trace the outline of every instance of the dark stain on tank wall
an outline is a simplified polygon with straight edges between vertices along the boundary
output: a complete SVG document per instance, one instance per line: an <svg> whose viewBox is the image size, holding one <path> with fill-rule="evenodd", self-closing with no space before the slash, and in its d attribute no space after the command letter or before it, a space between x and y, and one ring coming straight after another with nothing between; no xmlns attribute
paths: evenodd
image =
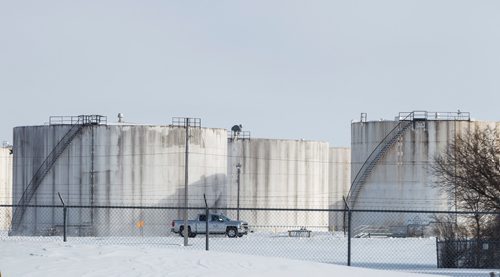
<svg viewBox="0 0 500 277"><path fill-rule="evenodd" d="M190 128L190 135L189 140L190 144L195 145L197 145L201 147L204 147L203 142L202 135L204 131L204 129L198 128Z"/></svg>
<svg viewBox="0 0 500 277"><path fill-rule="evenodd" d="M257 176L258 172L258 170L259 160L255 157L258 157L258 144L249 142L244 142L248 147L248 156L243 157L246 159L251 159L251 165L249 169L250 173L249 174L249 179L254 181L253 182L249 182L249 186L252 188L251 192L253 197L251 198L253 207L258 207L259 205L257 198L258 191L258 187L257 178L251 176Z"/></svg>
<svg viewBox="0 0 500 277"><path fill-rule="evenodd" d="M267 161L265 168L263 173L266 177L264 186L265 192L263 196L265 197L269 197L274 189L271 188L272 184L272 175L276 170L275 166L274 168L274 163L275 163L270 154L271 152L271 145L266 143L262 145L265 147L263 148L264 154L264 160ZM267 221L268 214L266 214L266 218L265 220ZM272 143L276 143L274 140Z"/></svg>
<svg viewBox="0 0 500 277"><path fill-rule="evenodd" d="M209 190L195 188L206 188L207 182L212 184L217 182L213 187L221 187L225 186L226 176L225 174L213 174L211 175L202 175L199 180L189 184L189 188L190 192L189 197L189 207L197 208L205 206L203 195L205 192L207 199L207 205L211 208L211 212L222 212L227 214L228 210L218 210L218 208L227 208L227 204L222 197L225 197L225 193L218 191L214 192ZM159 201L158 206L169 207L175 206L182 207L184 206L183 198L184 200L184 185L177 188L173 194L166 196ZM184 214L184 209L175 209L165 213L158 213L161 217L161 222L166 222L168 223L175 219L182 219ZM199 213L204 211L203 210L197 209L190 209L188 213L189 220L193 218ZM165 234L171 234L169 228L164 228ZM154 235L158 235L156 232Z"/></svg>
<svg viewBox="0 0 500 277"><path fill-rule="evenodd" d="M184 128L174 127L169 127L169 131L167 134L166 139L165 136L162 140L165 144L166 147L177 146L184 147L185 143L185 130Z"/></svg>
<svg viewBox="0 0 500 277"><path fill-rule="evenodd" d="M168 127L169 129L167 135L162 137L161 142L164 147L169 147L173 145L178 146L185 146L185 133L186 131L184 127ZM195 128L191 127L189 130L189 141L190 145L196 145L202 147L200 148L205 148L206 146L205 136L209 135L208 132L214 132L209 129L199 128Z"/></svg>
<svg viewBox="0 0 500 277"><path fill-rule="evenodd" d="M167 136L169 135L166 135L162 134L160 138L161 146L164 148L168 148L168 145L169 147L167 140L168 142Z"/></svg>

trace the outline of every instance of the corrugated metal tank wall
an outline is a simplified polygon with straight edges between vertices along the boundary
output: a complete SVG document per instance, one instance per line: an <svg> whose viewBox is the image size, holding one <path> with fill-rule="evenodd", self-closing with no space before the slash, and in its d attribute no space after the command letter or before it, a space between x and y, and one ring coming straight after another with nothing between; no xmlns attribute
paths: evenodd
<svg viewBox="0 0 500 277"><path fill-rule="evenodd" d="M330 148L329 161L329 209L344 209L343 197L348 195L350 185L351 163L351 148ZM340 230L343 226L343 212L331 212L329 219L330 230Z"/></svg>
<svg viewBox="0 0 500 277"><path fill-rule="evenodd" d="M237 201L237 173L236 164L241 163L240 184L240 207L255 208L310 208L327 209L329 204L328 175L329 148L328 143L322 142L296 140L256 139L231 141L228 146L228 174L229 178L228 195L228 202L230 207L236 207ZM305 212L280 212L253 211L242 213L249 224L257 228L287 228L291 226L313 226L326 229L328 225L328 214L316 214L308 216Z"/></svg>
<svg viewBox="0 0 500 277"><path fill-rule="evenodd" d="M476 127L484 128L488 126L495 127L498 123L467 121L441 120L416 122L395 142L377 164L362 187L354 207L358 209L397 209L420 210L450 210L454 201L451 196L444 195L437 188L433 187L435 178L429 170L435 156L445 150L456 135ZM352 124L352 165L351 178L353 179L370 153L397 124L397 120L396 121L358 122ZM374 224L390 226L404 226L413 219L414 215L391 215L384 218L376 218L368 215L359 219L360 224Z"/></svg>
<svg viewBox="0 0 500 277"><path fill-rule="evenodd" d="M10 154L11 148L0 147L0 205L11 205L12 203L12 155ZM6 231L9 229L12 215L12 209L9 207L0 207L0 231Z"/></svg>
<svg viewBox="0 0 500 277"><path fill-rule="evenodd" d="M184 206L184 173L185 129L179 127L135 125L91 125L85 127L59 158L53 168L45 178L32 201L31 204L61 204L56 194L60 192L67 204L73 205L162 206ZM189 206L203 206L203 194L205 193L211 205L225 207L225 191L227 156L227 134L225 129L191 128L190 133L189 180ZM169 224L172 219L180 217L180 213L161 214L156 211L87 209L79 211L71 211L68 224L75 227L77 233L82 234L106 235L133 234L141 235L169 233ZM16 168L14 175L14 196L17 201L36 170L61 137L70 129L66 124L45 126L20 127L14 128L14 161ZM25 213L24 220L37 223L29 228L29 233L45 232L49 226L62 224L62 211L37 209ZM143 227L137 228L135 223L144 221Z"/></svg>

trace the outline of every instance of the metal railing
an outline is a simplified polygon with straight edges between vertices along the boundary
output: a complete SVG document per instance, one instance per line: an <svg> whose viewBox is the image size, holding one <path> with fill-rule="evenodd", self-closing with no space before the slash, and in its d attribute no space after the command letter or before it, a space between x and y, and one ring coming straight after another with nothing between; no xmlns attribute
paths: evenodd
<svg viewBox="0 0 500 277"><path fill-rule="evenodd" d="M179 117L173 117L172 120L172 126L183 127L188 126L194 128L201 128L201 118L180 117Z"/></svg>
<svg viewBox="0 0 500 277"><path fill-rule="evenodd" d="M462 111L454 112L439 112L417 111L413 111L411 112L400 112L397 119L401 121L406 121L425 120L434 121L441 120L445 121L447 120L470 121L470 112L460 112Z"/></svg>
<svg viewBox="0 0 500 277"><path fill-rule="evenodd" d="M247 140L251 139L251 132L249 131L242 131L236 132L229 130L228 129L227 136L228 134L228 139L229 141L242 140Z"/></svg>
<svg viewBox="0 0 500 277"><path fill-rule="evenodd" d="M106 116L98 115L80 115L76 116L50 116L49 119L49 125L73 125L77 124L90 125L94 125L107 124L107 118Z"/></svg>

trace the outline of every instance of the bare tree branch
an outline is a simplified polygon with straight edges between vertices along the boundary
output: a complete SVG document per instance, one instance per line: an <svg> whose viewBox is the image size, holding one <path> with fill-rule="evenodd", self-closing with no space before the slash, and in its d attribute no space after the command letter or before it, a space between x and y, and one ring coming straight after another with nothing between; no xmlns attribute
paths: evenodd
<svg viewBox="0 0 500 277"><path fill-rule="evenodd" d="M435 186L447 194L455 197L456 201L456 208L475 213L471 218L472 222L468 225L472 226L475 238L481 238L483 233L487 233L488 225L498 225L498 219L495 221L488 217L482 216L475 212L496 212L500 211L500 137L497 129L487 128L483 129L477 128L459 135L451 142L447 150L441 153L434 158L434 162L431 167L433 174L438 178ZM491 227L488 232L491 232Z"/></svg>

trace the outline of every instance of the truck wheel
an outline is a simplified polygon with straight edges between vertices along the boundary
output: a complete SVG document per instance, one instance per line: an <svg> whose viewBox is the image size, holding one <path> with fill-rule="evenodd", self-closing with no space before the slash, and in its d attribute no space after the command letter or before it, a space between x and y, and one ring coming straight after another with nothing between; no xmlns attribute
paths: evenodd
<svg viewBox="0 0 500 277"><path fill-rule="evenodd" d="M195 237L196 235L196 233L192 233L191 230L190 226L188 226L188 237ZM184 226L180 226L179 231L180 236L183 237L184 237Z"/></svg>
<svg viewBox="0 0 500 277"><path fill-rule="evenodd" d="M227 227L226 233L228 237L232 238L237 237L238 234L237 229L233 227L229 227L228 229Z"/></svg>

